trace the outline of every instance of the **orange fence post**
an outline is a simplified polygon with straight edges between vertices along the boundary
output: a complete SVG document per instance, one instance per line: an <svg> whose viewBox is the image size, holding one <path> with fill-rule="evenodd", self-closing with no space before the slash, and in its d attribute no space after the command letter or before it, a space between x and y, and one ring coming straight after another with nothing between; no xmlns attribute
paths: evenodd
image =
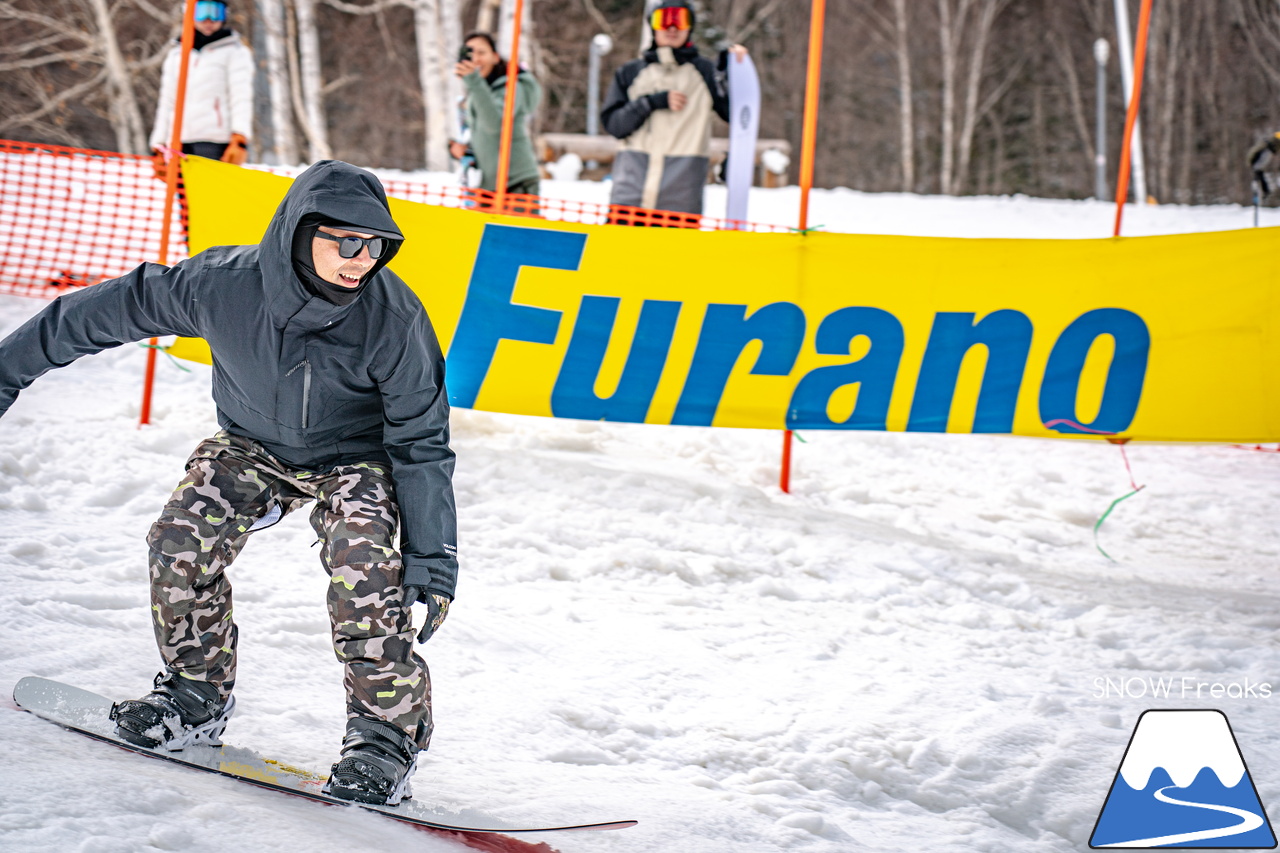
<svg viewBox="0 0 1280 853"><path fill-rule="evenodd" d="M499 213L505 213L511 149L513 132L516 89L519 75L519 48L522 26L522 17L524 0L515 0L512 44L507 64L507 80L505 92L503 120L501 131L499 155L495 188L495 203Z"/></svg>
<svg viewBox="0 0 1280 853"><path fill-rule="evenodd" d="M799 232L806 236L808 229L809 198L813 180L820 87L826 0L812 0L809 49L804 108L801 157L799 178L800 192ZM780 476L780 488L785 494L790 492L790 483L792 447L792 430L784 430L784 436Z"/></svg>
<svg viewBox="0 0 1280 853"><path fill-rule="evenodd" d="M1124 205L1128 195L1131 172L1131 142L1139 110L1151 12L1152 0L1143 0L1139 15L1137 42L1135 48L1134 79L1133 92L1127 109L1116 192L1116 212L1114 224L1113 236L1120 236ZM1120 34L1120 38L1126 38L1128 34Z"/></svg>
<svg viewBox="0 0 1280 853"><path fill-rule="evenodd" d="M163 214L158 263L167 266L172 215L177 189L182 144L181 140L190 53L194 43L194 20L196 0L186 0L182 27L181 54L173 120L170 137L169 152L166 165L166 192ZM158 342L155 337L149 341L139 425L149 425Z"/></svg>

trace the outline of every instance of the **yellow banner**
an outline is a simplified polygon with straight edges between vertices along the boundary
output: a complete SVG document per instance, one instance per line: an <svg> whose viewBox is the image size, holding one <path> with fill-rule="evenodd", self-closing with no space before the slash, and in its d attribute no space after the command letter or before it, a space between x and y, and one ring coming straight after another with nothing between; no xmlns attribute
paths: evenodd
<svg viewBox="0 0 1280 853"><path fill-rule="evenodd" d="M446 351L452 405L492 411L598 420L733 427L999 433L1033 436L1119 436L1138 440L1280 442L1280 356L1275 299L1279 278L1276 228L1155 237L1087 240L956 239L832 234L764 234L562 224L390 200L392 213L408 239L391 266L422 298ZM193 253L212 245L257 243L290 180L191 157L185 165ZM209 360L196 342L178 342L174 354Z"/></svg>

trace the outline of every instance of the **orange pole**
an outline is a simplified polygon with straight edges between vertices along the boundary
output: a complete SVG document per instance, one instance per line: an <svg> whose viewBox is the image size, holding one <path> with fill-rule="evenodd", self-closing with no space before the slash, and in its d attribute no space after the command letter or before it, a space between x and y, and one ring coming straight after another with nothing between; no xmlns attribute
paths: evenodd
<svg viewBox="0 0 1280 853"><path fill-rule="evenodd" d="M166 172L166 189L158 261L159 265L167 265L172 214L177 191L182 131L190 54L194 44L195 0L186 0L182 28L180 63ZM139 426L149 425L154 380L158 339L152 338L149 342Z"/></svg>
<svg viewBox="0 0 1280 853"><path fill-rule="evenodd" d="M808 233L809 198L813 180L820 87L826 0L812 0L808 60L803 121L802 146L799 178L800 192L799 232L803 235ZM788 429L784 433L780 478L780 488L785 494L790 492L791 463L793 438L792 431Z"/></svg>
<svg viewBox="0 0 1280 853"><path fill-rule="evenodd" d="M1128 106L1124 131L1116 193L1116 211L1113 236L1120 236L1124 205L1128 196L1131 173L1131 148L1132 138L1139 110L1151 12L1152 0L1142 0L1139 16L1137 42L1135 48L1134 81L1133 92ZM1124 38L1128 35L1121 33L1119 37Z"/></svg>
<svg viewBox="0 0 1280 853"><path fill-rule="evenodd" d="M799 220L799 228L802 234L808 229L809 196L813 179L819 101L826 0L812 0L809 50L803 121L802 148L799 178L801 194Z"/></svg>
<svg viewBox="0 0 1280 853"><path fill-rule="evenodd" d="M514 119L516 89L519 75L519 66L518 62L524 0L515 0L512 44L507 66L507 80L505 94L503 120L501 131L497 177L495 186L496 196L495 202L498 212L505 212Z"/></svg>

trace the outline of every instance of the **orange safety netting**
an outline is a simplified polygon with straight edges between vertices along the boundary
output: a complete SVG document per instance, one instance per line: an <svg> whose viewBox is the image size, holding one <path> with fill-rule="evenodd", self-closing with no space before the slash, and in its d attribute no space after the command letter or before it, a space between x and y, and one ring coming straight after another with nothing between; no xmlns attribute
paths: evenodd
<svg viewBox="0 0 1280 853"><path fill-rule="evenodd" d="M88 285L123 274L144 261L158 259L165 186L155 178L149 158L110 152L0 140L0 245L0 292L31 296L55 297L69 287ZM176 206L168 257L173 263L187 256L180 206Z"/></svg>
<svg viewBox="0 0 1280 853"><path fill-rule="evenodd" d="M72 287L85 286L124 274L141 263L159 258L165 184L155 178L150 157L6 140L0 140L0 236L0 293L52 298ZM704 216L606 204L598 202L509 194L501 201L490 191L396 178L380 178L389 196L421 203L569 223L634 225L709 230L790 231L782 226L736 222ZM178 203L174 208L167 257L172 264L187 257L185 204ZM270 168L271 172L293 176L302 169Z"/></svg>

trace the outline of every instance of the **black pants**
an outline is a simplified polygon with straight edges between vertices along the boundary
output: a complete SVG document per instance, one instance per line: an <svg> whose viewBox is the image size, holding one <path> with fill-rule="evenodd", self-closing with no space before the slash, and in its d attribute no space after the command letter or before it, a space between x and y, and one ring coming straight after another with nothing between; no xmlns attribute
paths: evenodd
<svg viewBox="0 0 1280 853"><path fill-rule="evenodd" d="M198 156L216 160L220 160L230 143L200 142L189 142L182 144L182 150L183 154Z"/></svg>

